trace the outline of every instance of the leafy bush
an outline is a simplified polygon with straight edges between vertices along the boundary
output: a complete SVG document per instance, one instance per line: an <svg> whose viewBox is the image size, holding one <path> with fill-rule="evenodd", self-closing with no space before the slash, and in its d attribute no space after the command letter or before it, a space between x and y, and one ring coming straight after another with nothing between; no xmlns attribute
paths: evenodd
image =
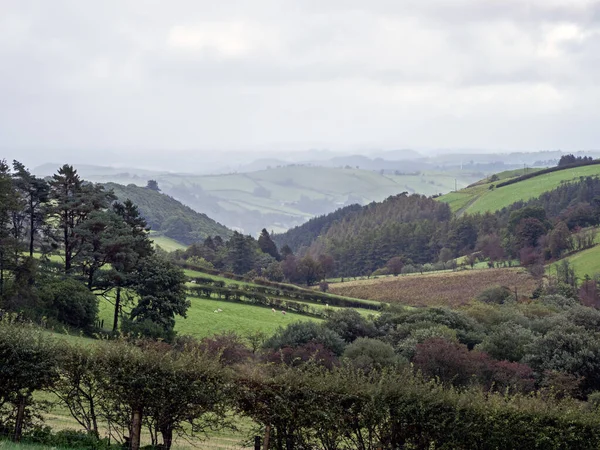
<svg viewBox="0 0 600 450"><path fill-rule="evenodd" d="M54 318L63 323L73 327L87 329L92 328L97 318L98 312L98 300L96 296L87 289L85 285L71 278L55 279L47 282L40 289L40 297L45 304L49 316Z"/></svg>
<svg viewBox="0 0 600 450"><path fill-rule="evenodd" d="M145 319L141 321L135 321L124 317L121 324L121 331L132 338L136 339L141 337L171 342L174 338L176 334L174 330L165 328L159 324L149 319Z"/></svg>
<svg viewBox="0 0 600 450"><path fill-rule="evenodd" d="M485 337L482 343L477 346L478 349L487 353L492 357L498 360L504 360L514 362L520 361L524 356L526 352L526 346L531 343L534 337L532 331L515 323L506 323L497 327Z"/></svg>
<svg viewBox="0 0 600 450"><path fill-rule="evenodd" d="M368 320L357 311L348 308L337 310L332 312L324 323L325 327L333 331L342 338L345 342L349 343L360 337L374 337L378 335L378 332L373 323Z"/></svg>
<svg viewBox="0 0 600 450"><path fill-rule="evenodd" d="M477 300L485 303L489 303L502 304L506 302L511 298L512 294L511 290L509 288L502 286L494 286L486 289L478 295Z"/></svg>
<svg viewBox="0 0 600 450"><path fill-rule="evenodd" d="M373 369L381 369L399 364L402 360L395 352L392 346L377 339L365 338L359 338L347 346L344 352L343 356L345 360L349 361L351 365L362 370L369 371Z"/></svg>
<svg viewBox="0 0 600 450"><path fill-rule="evenodd" d="M284 328L279 328L272 337L265 342L264 346L265 348L278 350L286 347L295 348L312 342L321 344L338 356L342 354L345 346L344 342L340 336L330 329L316 323L309 321L293 323Z"/></svg>

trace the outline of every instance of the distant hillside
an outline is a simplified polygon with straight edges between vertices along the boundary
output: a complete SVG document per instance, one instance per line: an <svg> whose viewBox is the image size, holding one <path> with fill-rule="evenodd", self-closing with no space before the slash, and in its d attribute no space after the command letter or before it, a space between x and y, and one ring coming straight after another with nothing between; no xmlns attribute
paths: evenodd
<svg viewBox="0 0 600 450"><path fill-rule="evenodd" d="M390 196L404 192L430 195L448 192L456 187L462 188L482 178L486 174L476 170L429 171L416 171L408 164L397 162L394 169L373 171L348 165L342 168L295 165L281 166L249 173L234 173L222 175L198 175L182 173L149 172L132 169L116 169L88 166L82 166L81 174L86 179L99 183L113 182L125 185L145 186L149 178L157 180L162 191L197 211L205 213L224 225L248 234L257 234L263 228L276 232L283 232L316 216L322 215L351 204L367 204L374 201L381 201Z"/></svg>
<svg viewBox="0 0 600 450"><path fill-rule="evenodd" d="M600 175L600 165L587 165L555 171L550 173L546 173L501 187L497 187L498 182L505 182L506 178L500 176L498 180L493 181L489 178L464 189L441 196L438 200L447 203L456 214L493 212L509 206L518 201L526 201L539 196L558 187L565 182L575 181L583 177ZM513 177L522 175L524 170L519 171L512 171Z"/></svg>
<svg viewBox="0 0 600 450"><path fill-rule="evenodd" d="M141 213L147 221L152 230L180 243L188 245L210 236L220 236L227 239L231 234L231 230L213 220L206 215L195 211L169 196L149 189L131 184L127 186L114 183L105 183L106 189L112 189L120 201L129 199L138 206Z"/></svg>

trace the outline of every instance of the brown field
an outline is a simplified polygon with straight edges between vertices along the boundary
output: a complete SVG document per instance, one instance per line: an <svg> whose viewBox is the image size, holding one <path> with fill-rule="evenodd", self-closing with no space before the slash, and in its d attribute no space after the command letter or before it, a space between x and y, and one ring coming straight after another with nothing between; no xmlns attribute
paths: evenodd
<svg viewBox="0 0 600 450"><path fill-rule="evenodd" d="M396 303L411 306L459 306L469 302L485 289L494 286L505 286L513 290L517 289L518 296L530 296L537 284L533 277L523 269L507 268L499 269L481 269L418 275L408 275L330 284L330 292L340 295L383 302Z"/></svg>

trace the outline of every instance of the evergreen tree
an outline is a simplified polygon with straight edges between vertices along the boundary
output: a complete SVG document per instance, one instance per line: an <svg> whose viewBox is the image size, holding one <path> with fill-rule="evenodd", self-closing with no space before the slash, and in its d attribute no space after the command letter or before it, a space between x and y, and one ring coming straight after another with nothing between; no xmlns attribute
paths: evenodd
<svg viewBox="0 0 600 450"><path fill-rule="evenodd" d="M0 160L0 296L4 294L4 290L6 271L12 268L16 264L15 256L18 252L18 247L12 232L13 214L19 207L18 197L11 178L10 168L5 160Z"/></svg>
<svg viewBox="0 0 600 450"><path fill-rule="evenodd" d="M28 231L28 238L29 256L32 257L34 252L34 245L35 239L44 222L44 217L43 208L48 200L49 192L49 187L45 180L36 177L29 172L22 163L13 160L13 167L14 171L13 178L17 189L24 201L24 207L23 214L27 223Z"/></svg>
<svg viewBox="0 0 600 450"><path fill-rule="evenodd" d="M247 237L236 231L227 243L227 247L229 251L229 266L234 273L242 275L253 269L254 264L255 242L250 236Z"/></svg>
<svg viewBox="0 0 600 450"><path fill-rule="evenodd" d="M123 203L116 203L112 206L115 213L123 219L128 229L128 235L126 240L128 251L123 251L116 253L111 261L112 270L106 275L109 282L109 286L116 289L114 309L113 326L113 331L117 331L118 325L118 320L121 309L121 294L124 287L131 286L135 279L135 269L141 260L154 254L152 243L149 238L149 231L145 220L141 215L138 209L129 199Z"/></svg>
<svg viewBox="0 0 600 450"><path fill-rule="evenodd" d="M160 189L156 180L148 180L146 188L157 192L160 192Z"/></svg>
<svg viewBox="0 0 600 450"><path fill-rule="evenodd" d="M68 274L71 270L75 259L84 248L82 237L77 234L77 230L93 211L98 211L107 208L114 197L111 192L106 192L102 186L84 182L72 166L64 165L54 174L50 183L50 198L52 202L48 210L50 221L59 233L50 233L57 248L59 243L64 256L64 271Z"/></svg>
<svg viewBox="0 0 600 450"><path fill-rule="evenodd" d="M267 230L263 228L260 235L258 239L258 244L262 252L270 255L274 258L279 261L281 257L274 242L272 240Z"/></svg>

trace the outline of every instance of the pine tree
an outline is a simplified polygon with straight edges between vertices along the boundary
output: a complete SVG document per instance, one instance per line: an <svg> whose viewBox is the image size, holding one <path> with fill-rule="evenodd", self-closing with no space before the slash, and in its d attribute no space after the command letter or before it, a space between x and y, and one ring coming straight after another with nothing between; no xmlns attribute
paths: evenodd
<svg viewBox="0 0 600 450"><path fill-rule="evenodd" d="M32 257L34 252L34 245L35 239L44 222L44 217L43 208L49 197L49 187L45 180L36 177L29 172L22 163L13 160L13 166L14 172L13 177L15 186L23 199L24 205L23 213L28 227L28 238L29 256Z"/></svg>
<svg viewBox="0 0 600 450"><path fill-rule="evenodd" d="M274 242L272 240L267 230L263 228L260 235L258 239L258 244L262 252L270 255L274 258L279 261L281 257Z"/></svg>
<svg viewBox="0 0 600 450"><path fill-rule="evenodd" d="M5 276L6 272L15 266L15 255L19 251L12 232L13 214L19 207L18 196L13 184L9 167L5 160L0 160L0 296L4 294Z"/></svg>
<svg viewBox="0 0 600 450"><path fill-rule="evenodd" d="M78 235L77 230L92 212L106 209L114 198L112 192L106 192L102 186L84 182L72 166L64 165L54 174L50 183L50 198L52 202L48 209L50 223L54 223L57 233L51 233L51 237L54 239L55 245L60 244L64 257L64 270L66 274L70 272L76 259L84 248L82 237Z"/></svg>

